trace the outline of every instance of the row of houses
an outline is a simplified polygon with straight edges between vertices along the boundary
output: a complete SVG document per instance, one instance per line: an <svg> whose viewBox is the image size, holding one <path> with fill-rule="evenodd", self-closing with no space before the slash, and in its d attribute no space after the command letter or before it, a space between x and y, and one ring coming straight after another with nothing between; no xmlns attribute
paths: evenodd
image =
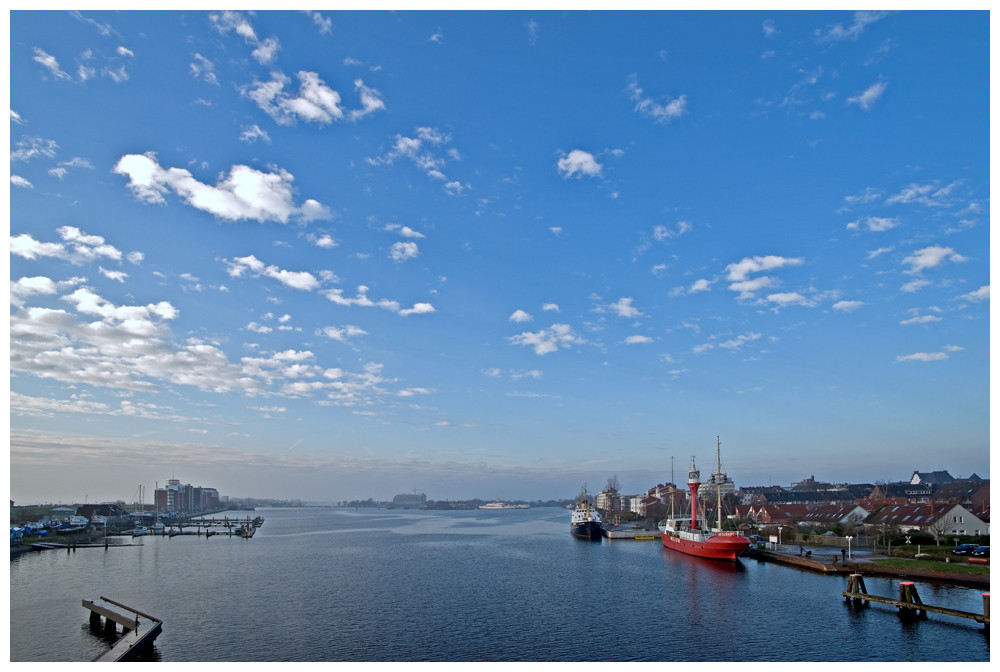
<svg viewBox="0 0 1000 672"><path fill-rule="evenodd" d="M869 484L832 484L819 482L812 476L786 488L779 486L749 486L736 489L727 477L708 481L701 486L699 496L710 520L715 518L714 508L720 492L730 517L746 525L784 525L812 529L828 529L836 524L847 529L890 526L901 531L922 531L937 537L943 535L989 535L990 508L989 480L973 475L965 479L955 479L947 471L915 472L909 481ZM657 485L638 495L623 496L610 489L598 494L595 503L598 509L613 513L629 511L641 517L658 519L690 509L688 488L668 483Z"/></svg>

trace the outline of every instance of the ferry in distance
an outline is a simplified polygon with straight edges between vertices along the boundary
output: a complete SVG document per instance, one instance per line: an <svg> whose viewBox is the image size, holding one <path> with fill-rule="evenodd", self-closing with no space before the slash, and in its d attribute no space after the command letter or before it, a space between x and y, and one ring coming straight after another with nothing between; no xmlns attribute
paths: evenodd
<svg viewBox="0 0 1000 672"><path fill-rule="evenodd" d="M688 483L691 495L691 516L689 520L682 516L672 516L658 525L663 545L669 549L703 558L734 561L750 547L750 540L735 531L723 531L722 526L721 485L725 480L725 475L721 471L720 443L717 437L718 470L716 474L718 527L714 530L708 529L708 521L699 521L697 515L697 494L700 484L700 472L693 460L689 472ZM673 508L673 495L670 502Z"/></svg>
<svg viewBox="0 0 1000 672"><path fill-rule="evenodd" d="M524 504L513 504L496 500L487 504L479 505L477 509L486 510L496 510L519 509L528 509L530 505Z"/></svg>

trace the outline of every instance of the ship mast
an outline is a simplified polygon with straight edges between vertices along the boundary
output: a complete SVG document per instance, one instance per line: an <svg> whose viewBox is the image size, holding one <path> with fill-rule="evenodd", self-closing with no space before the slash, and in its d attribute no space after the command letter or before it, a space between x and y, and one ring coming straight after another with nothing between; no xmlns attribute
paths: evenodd
<svg viewBox="0 0 1000 672"><path fill-rule="evenodd" d="M721 485L722 481L721 462L721 442L719 437L717 434L717 456L718 472L716 475L717 501L718 532L722 533L722 519L721 496Z"/></svg>

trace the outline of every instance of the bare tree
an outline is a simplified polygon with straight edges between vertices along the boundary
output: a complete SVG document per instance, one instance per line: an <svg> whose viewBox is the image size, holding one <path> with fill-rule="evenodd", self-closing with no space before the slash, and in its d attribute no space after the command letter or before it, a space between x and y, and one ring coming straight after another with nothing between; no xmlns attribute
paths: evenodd
<svg viewBox="0 0 1000 672"><path fill-rule="evenodd" d="M617 475L612 475L614 476L609 477L606 484L605 490L615 492L619 492L621 486Z"/></svg>
<svg viewBox="0 0 1000 672"><path fill-rule="evenodd" d="M928 532L934 536L937 545L940 546L940 540L948 531L950 527L950 522L945 514L935 519L927 528Z"/></svg>

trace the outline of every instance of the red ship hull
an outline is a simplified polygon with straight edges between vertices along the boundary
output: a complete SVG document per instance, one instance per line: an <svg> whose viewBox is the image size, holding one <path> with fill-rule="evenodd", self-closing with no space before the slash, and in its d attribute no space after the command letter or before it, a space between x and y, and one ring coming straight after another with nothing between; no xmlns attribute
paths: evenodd
<svg viewBox="0 0 1000 672"><path fill-rule="evenodd" d="M749 549L750 543L747 538L734 534L715 535L704 541L697 541L685 539L661 530L662 543L667 548L690 555L703 558L735 561L743 553Z"/></svg>

